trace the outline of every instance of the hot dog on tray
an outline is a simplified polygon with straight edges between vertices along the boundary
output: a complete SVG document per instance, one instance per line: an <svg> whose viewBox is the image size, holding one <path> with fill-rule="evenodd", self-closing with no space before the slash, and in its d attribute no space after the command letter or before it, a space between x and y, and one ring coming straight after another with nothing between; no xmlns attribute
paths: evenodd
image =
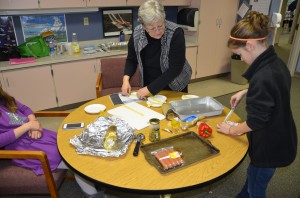
<svg viewBox="0 0 300 198"><path fill-rule="evenodd" d="M156 157L156 158L160 163L163 169L165 170L177 167L178 166L180 166L184 164L184 161L182 157L181 158L182 153L178 152L179 151L174 150L173 146L169 146L171 147L166 147L155 150L150 153Z"/></svg>

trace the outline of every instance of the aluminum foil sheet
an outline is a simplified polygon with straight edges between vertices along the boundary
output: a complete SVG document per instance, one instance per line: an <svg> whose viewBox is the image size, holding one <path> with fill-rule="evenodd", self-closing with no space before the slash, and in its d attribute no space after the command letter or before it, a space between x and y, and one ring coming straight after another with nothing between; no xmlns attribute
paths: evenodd
<svg viewBox="0 0 300 198"><path fill-rule="evenodd" d="M118 157L126 153L128 147L134 138L134 129L128 125L129 124L125 121L115 117L98 117L93 123L89 124L85 130L79 135L74 136L74 138L70 139L70 143L75 147L78 154L84 154L105 157ZM117 138L118 136L117 145L117 149L112 151L106 150L103 146L104 139L108 128L113 123L117 128Z"/></svg>

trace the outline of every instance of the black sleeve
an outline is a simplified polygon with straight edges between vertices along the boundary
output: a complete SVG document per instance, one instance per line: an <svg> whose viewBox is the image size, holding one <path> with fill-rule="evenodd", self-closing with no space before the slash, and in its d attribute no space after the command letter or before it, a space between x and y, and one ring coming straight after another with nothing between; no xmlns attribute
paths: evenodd
<svg viewBox="0 0 300 198"><path fill-rule="evenodd" d="M124 74L125 75L127 75L131 77L135 72L138 64L137 57L134 46L133 35L133 33L129 40L128 45L128 53L125 65Z"/></svg>
<svg viewBox="0 0 300 198"><path fill-rule="evenodd" d="M147 86L149 91L154 95L158 93L158 92L162 90L172 81L182 72L186 58L185 57L186 48L185 43L184 33L182 29L178 27L175 31L171 41L169 55L169 68L160 76L157 79Z"/></svg>

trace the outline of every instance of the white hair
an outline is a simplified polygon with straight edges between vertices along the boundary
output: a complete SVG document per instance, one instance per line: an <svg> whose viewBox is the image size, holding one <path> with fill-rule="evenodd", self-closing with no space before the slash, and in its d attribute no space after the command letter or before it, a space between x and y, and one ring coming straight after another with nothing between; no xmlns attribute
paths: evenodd
<svg viewBox="0 0 300 198"><path fill-rule="evenodd" d="M161 4L156 0L148 0L139 7L138 14L138 21L144 25L149 25L155 22L161 22L165 21L165 11L163 5Z"/></svg>

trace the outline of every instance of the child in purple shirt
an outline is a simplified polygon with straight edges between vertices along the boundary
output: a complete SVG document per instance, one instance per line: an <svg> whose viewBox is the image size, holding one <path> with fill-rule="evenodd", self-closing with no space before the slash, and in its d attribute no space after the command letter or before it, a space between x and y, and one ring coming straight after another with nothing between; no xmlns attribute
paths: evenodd
<svg viewBox="0 0 300 198"><path fill-rule="evenodd" d="M8 94L0 87L0 148L7 150L31 150L44 151L47 155L51 170L59 168L67 169L68 167L63 163L57 147L57 134L53 131L46 129L44 129L36 118L32 110L28 107L15 100L13 97ZM15 165L32 170L36 175L40 175L44 174L41 163L37 160L31 159L14 159L13 161ZM84 192L85 197L102 197L102 192L97 192L97 191L93 183L82 178L75 174L76 181Z"/></svg>

